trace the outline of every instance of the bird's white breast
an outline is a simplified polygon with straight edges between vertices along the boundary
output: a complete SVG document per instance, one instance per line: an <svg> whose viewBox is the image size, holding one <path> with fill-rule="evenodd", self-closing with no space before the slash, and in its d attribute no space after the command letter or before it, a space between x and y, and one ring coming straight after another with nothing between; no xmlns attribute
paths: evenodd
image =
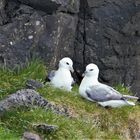
<svg viewBox="0 0 140 140"><path fill-rule="evenodd" d="M73 79L69 70L65 69L58 69L58 70L55 75L51 82L55 87L64 88L69 91L70 91L72 87L71 86Z"/></svg>
<svg viewBox="0 0 140 140"><path fill-rule="evenodd" d="M79 90L80 95L89 100L92 100L88 98L86 92L85 92L87 89L97 83L95 82L94 81L93 77L84 77L80 85Z"/></svg>

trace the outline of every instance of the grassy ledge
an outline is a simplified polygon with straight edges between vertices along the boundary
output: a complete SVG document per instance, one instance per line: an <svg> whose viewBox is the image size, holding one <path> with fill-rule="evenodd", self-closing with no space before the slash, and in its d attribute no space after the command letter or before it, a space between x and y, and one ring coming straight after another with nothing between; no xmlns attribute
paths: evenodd
<svg viewBox="0 0 140 140"><path fill-rule="evenodd" d="M110 139L117 140L136 139L140 130L140 106L138 105L134 107L126 107L115 109L105 109L101 107L94 103L92 103L81 98L78 93L78 86L74 87L71 93L58 89L53 88L47 84L46 84L44 88L37 90L43 97L56 104L60 106L64 106L68 108L69 112L71 112L72 118L64 117L66 116L57 115L50 111L46 112L46 111L40 108L36 108L32 109L22 108L8 112L0 118L0 140L20 140L22 136L25 131L29 131L34 132L32 125L38 123L44 123L58 125L59 129L54 133L44 134L37 132L40 135L45 139L54 140L54 139L59 140L67 139L68 140L80 140L84 139L88 140L92 139L99 140ZM35 60L27 64L26 68L19 69L18 71L10 70L4 68L0 68L0 100L4 99L8 95L16 91L25 87L25 83L27 79L31 79L31 78L36 80L43 81L46 74L46 68L43 63L39 60ZM124 93L128 93L129 91L128 89L120 85L116 87L119 91Z"/></svg>

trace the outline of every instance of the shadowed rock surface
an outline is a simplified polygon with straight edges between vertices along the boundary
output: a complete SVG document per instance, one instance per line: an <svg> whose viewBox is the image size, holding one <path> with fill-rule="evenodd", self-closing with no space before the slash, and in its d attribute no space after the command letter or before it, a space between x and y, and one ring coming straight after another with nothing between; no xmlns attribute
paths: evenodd
<svg viewBox="0 0 140 140"><path fill-rule="evenodd" d="M61 108L54 105L50 103L45 99L41 96L40 97L39 93L34 90L30 89L24 89L20 90L15 93L10 95L5 99L0 101L0 115L1 115L5 112L10 110L11 109L22 107L28 107L32 108L36 106L39 107L41 107L47 110L49 109L53 111L58 114L62 114L68 116L69 116L69 115L66 109L61 107Z"/></svg>
<svg viewBox="0 0 140 140"><path fill-rule="evenodd" d="M44 11L49 14L52 14L53 12L60 11L72 13L76 13L79 12L79 0L46 0L48 1L44 0L39 1L37 0L16 0L22 3L30 6L34 8L39 10Z"/></svg>
<svg viewBox="0 0 140 140"><path fill-rule="evenodd" d="M80 76L84 70L86 65L92 62L97 64L101 70L100 77L100 81L111 84L111 85L121 83L131 87L135 94L139 94L140 88L140 22L140 4L139 0L107 0L109 1L101 0L49 0L45 1L45 0L40 1L36 0L0 0L0 65L5 65L9 67L13 67L17 65L23 65L32 58L37 57L41 58L50 69L54 69L61 58L67 56L72 58L74 62L78 77L80 78Z"/></svg>

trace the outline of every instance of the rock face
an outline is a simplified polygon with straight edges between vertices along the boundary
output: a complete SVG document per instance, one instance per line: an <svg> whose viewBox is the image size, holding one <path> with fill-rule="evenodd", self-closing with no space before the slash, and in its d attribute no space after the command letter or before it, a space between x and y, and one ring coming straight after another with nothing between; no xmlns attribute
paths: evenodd
<svg viewBox="0 0 140 140"><path fill-rule="evenodd" d="M77 13L79 8L79 4L77 0L73 1L68 0L64 2L62 1L55 1L45 2L45 0L41 1L34 0L26 1L17 1L9 0L5 6L3 1L0 6L4 14L5 12L7 17L6 19L6 23L3 21L1 22L2 26L0 26L0 63L9 66L15 66L18 64L23 64L30 59L35 57L39 57L43 59L48 66L54 67L57 60L63 57L63 55L70 56L73 54L73 47L72 49L77 23L77 17L75 13ZM45 10L39 11L43 6L45 9L45 5L48 5L49 15ZM67 14L67 12L71 14Z"/></svg>
<svg viewBox="0 0 140 140"><path fill-rule="evenodd" d="M40 0L42 1L34 0L0 0L0 65L5 65L9 67L13 67L19 64L23 66L27 60L38 57L42 59L50 68L54 68L59 60L64 56L68 56L73 59L77 72L81 74L84 70L86 65L92 62L97 64L101 70L100 73L100 80L113 85L114 84L123 83L127 86L132 86L132 90L136 93L138 93L140 89L140 23L140 4L139 0L107 0L109 1L101 0Z"/></svg>
<svg viewBox="0 0 140 140"><path fill-rule="evenodd" d="M125 0L116 0L118 1L112 0L106 1L102 0L96 1L90 0L84 1L86 0L81 0L81 4L78 24L77 29L77 34L75 42L75 55L74 59L76 63L81 69L91 62L98 64L100 69L100 80L104 82L112 84L123 83L128 86L132 86L133 90L138 93L140 86L140 58L139 60L140 54L140 6L138 1Z"/></svg>

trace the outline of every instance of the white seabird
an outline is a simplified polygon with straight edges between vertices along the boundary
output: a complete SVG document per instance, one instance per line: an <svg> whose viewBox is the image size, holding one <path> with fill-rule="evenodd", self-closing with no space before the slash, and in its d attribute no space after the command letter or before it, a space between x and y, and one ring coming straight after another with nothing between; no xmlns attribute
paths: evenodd
<svg viewBox="0 0 140 140"><path fill-rule="evenodd" d="M54 71L56 70L51 71L48 75L48 79L49 79L51 84L55 87L57 88L61 88L67 90L67 91L71 91L72 87L72 85L74 82L74 81L71 75L71 72L74 72L73 66L73 62L72 61L69 57L65 57L59 61L59 66L58 70Z"/></svg>
<svg viewBox="0 0 140 140"><path fill-rule="evenodd" d="M90 64L86 66L86 70L84 74L84 77L80 85L79 90L80 95L85 98L91 101L97 102L99 104L104 107L114 107L112 108L128 105L134 106L135 104L134 102L130 101L127 100L130 99L134 99L138 100L138 97L126 95L123 95L111 87L107 85L103 84L98 81L99 69L97 65L90 63L92 64Z"/></svg>

